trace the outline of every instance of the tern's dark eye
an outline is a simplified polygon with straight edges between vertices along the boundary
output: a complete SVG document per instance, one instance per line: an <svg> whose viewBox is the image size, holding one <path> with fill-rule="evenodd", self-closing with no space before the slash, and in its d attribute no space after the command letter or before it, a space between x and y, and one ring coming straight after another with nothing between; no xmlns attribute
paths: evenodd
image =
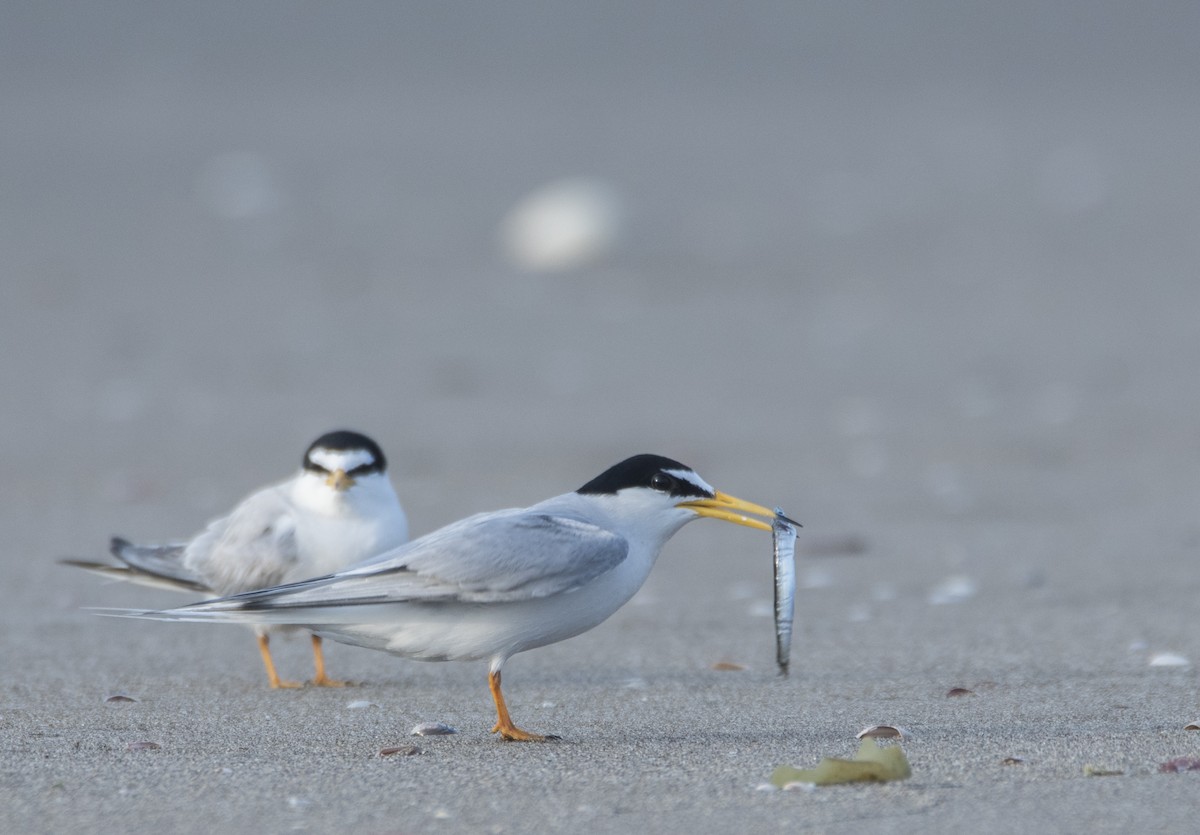
<svg viewBox="0 0 1200 835"><path fill-rule="evenodd" d="M347 474L353 477L364 475L371 471L375 466L374 462L366 462L368 463L361 464L348 471Z"/></svg>
<svg viewBox="0 0 1200 835"><path fill-rule="evenodd" d="M651 488L664 492L668 492L674 487L676 480L672 477L663 473L659 472L651 476L650 483Z"/></svg>

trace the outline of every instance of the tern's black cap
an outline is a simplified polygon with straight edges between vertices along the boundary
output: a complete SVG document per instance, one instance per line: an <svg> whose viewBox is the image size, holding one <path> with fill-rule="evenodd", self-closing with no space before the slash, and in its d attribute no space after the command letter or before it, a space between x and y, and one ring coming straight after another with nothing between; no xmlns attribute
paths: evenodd
<svg viewBox="0 0 1200 835"><path fill-rule="evenodd" d="M713 494L687 479L677 477L672 473L685 472L695 472L690 467L670 458L653 454L638 454L611 467L576 491L581 494L615 494L622 489L638 487L643 487L661 491L679 497L711 498Z"/></svg>
<svg viewBox="0 0 1200 835"><path fill-rule="evenodd" d="M387 468L387 460L380 446L372 439L358 432L343 429L326 433L313 441L305 453L303 464L305 469L319 469L309 457L316 448L337 451L364 450L370 454L373 460L371 464L359 468L359 473L382 472Z"/></svg>

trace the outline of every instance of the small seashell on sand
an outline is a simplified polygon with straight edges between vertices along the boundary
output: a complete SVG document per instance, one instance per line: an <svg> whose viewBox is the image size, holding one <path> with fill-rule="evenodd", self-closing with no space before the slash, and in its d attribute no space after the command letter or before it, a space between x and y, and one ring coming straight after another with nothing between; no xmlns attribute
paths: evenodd
<svg viewBox="0 0 1200 835"><path fill-rule="evenodd" d="M1190 666L1190 661L1184 656L1178 653L1172 652L1159 652L1151 655L1149 661L1149 666L1156 667L1185 667Z"/></svg>
<svg viewBox="0 0 1200 835"><path fill-rule="evenodd" d="M868 737L879 739L899 738L900 739L909 739L913 736L909 730L901 726L889 725L872 725L865 728L856 734L856 738L861 739Z"/></svg>
<svg viewBox="0 0 1200 835"><path fill-rule="evenodd" d="M419 723L411 730L410 735L423 736L434 736L455 734L458 733L456 729L442 722Z"/></svg>

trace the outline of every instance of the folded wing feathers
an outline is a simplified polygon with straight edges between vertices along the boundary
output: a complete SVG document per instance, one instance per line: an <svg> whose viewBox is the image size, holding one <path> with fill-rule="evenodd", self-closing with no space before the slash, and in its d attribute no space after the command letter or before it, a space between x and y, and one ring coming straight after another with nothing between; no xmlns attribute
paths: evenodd
<svg viewBox="0 0 1200 835"><path fill-rule="evenodd" d="M587 522L561 516L515 511L503 514L484 514L469 518L375 558L364 565L337 574L237 595L174 610L182 614L257 612L282 609L320 609L388 603L487 602L519 601L572 591L615 567L627 556L628 544L623 538Z"/></svg>

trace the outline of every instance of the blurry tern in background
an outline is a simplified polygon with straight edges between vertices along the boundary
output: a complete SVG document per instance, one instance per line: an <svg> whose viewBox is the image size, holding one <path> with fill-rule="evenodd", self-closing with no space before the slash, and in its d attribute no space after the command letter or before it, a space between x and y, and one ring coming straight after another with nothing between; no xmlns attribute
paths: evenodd
<svg viewBox="0 0 1200 835"><path fill-rule="evenodd" d="M68 560L62 562L108 577L178 591L201 592L220 597L333 573L407 542L408 522L387 473L385 453L372 439L356 432L341 430L322 435L307 449L299 475L250 495L227 516L213 521L191 541L157 545L135 545L118 537L111 540L110 552L121 564ZM272 688L300 686L299 682L280 680L269 649L269 633L288 626L255 625L259 649ZM342 686L326 675L320 636L312 635L315 670L314 686Z"/></svg>
<svg viewBox="0 0 1200 835"><path fill-rule="evenodd" d="M598 625L626 603L644 583L666 541L685 524L704 515L770 532L773 524L743 514L774 518L773 510L717 492L691 468L660 455L639 455L618 463L579 489L526 508L481 512L333 575L160 612L109 611L113 614L164 620L240 622L301 625L327 638L421 660L489 660L489 685L498 717L493 730L507 740L538 741L550 738L518 728L511 719L501 691L501 669L513 654L570 638Z"/></svg>

